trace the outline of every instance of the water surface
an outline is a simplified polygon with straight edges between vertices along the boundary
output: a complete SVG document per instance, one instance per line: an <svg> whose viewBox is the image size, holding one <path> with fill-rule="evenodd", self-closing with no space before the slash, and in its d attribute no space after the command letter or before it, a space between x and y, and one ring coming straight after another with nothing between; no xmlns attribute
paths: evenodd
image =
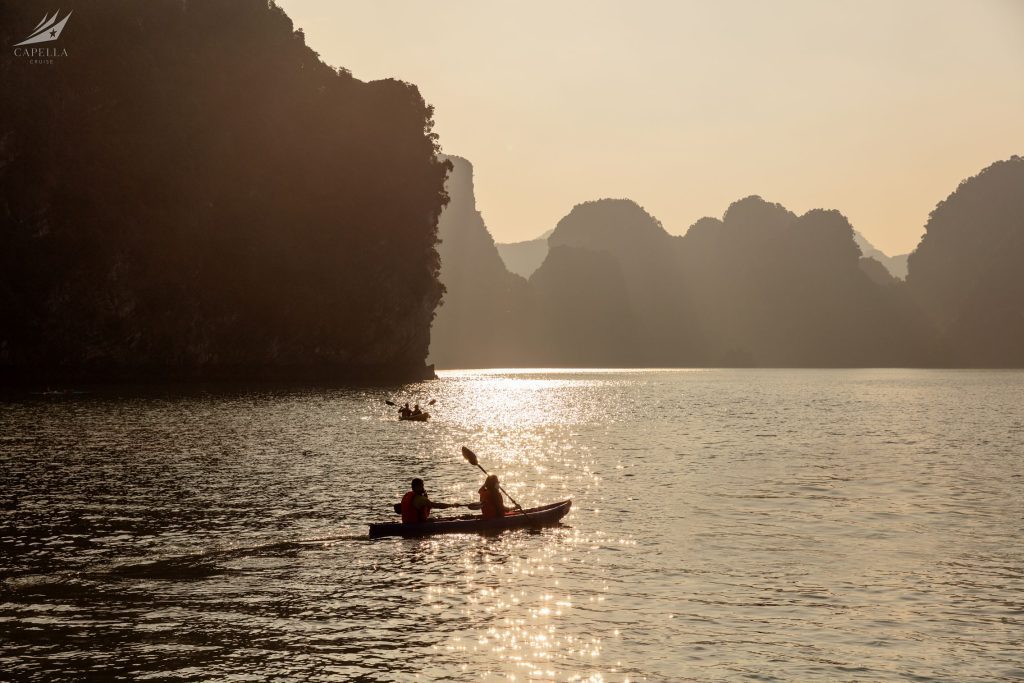
<svg viewBox="0 0 1024 683"><path fill-rule="evenodd" d="M869 370L704 370L696 371L448 371L437 381L385 390L105 393L25 397L0 405L0 670L5 678L257 680L272 678L385 681L398 680L986 680L1024 678L1024 372ZM435 500L474 501L483 476L458 454L468 444L524 506L572 497L574 508L561 528L499 535L367 540L367 522L394 520L391 510L414 476L424 477ZM399 423L384 400L431 400L431 423Z"/></svg>

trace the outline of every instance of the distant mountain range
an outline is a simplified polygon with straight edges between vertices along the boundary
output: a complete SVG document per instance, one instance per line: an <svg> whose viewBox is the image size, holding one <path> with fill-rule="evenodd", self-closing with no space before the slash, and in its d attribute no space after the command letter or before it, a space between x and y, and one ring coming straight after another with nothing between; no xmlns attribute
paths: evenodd
<svg viewBox="0 0 1024 683"><path fill-rule="evenodd" d="M548 240L554 229L547 231L535 239L512 243L500 243L496 245L499 253L508 270L525 278L529 278L540 266L548 254Z"/></svg>
<svg viewBox="0 0 1024 683"><path fill-rule="evenodd" d="M525 278L529 278L542 264L548 253L548 239L554 230L549 230L535 239L511 243L496 243L497 249L508 270ZM874 259L883 265L890 275L902 280L906 278L908 254L889 256L876 248L858 231L854 231L854 238L863 256Z"/></svg>
<svg viewBox="0 0 1024 683"><path fill-rule="evenodd" d="M907 274L907 263L909 254L902 254L894 256L889 256L876 248L858 231L854 231L854 239L860 249L863 256L874 259L883 265L892 276L905 281Z"/></svg>
<svg viewBox="0 0 1024 683"><path fill-rule="evenodd" d="M659 221L630 199L602 199L576 205L545 237L510 245L495 245L472 199L471 166L463 160L456 162L447 189L453 201L441 216L442 281L449 291L435 325L430 357L441 367L508 366L690 366L827 367L938 366L1024 367L1024 158L1012 157L965 181L931 213L920 247L911 255L888 257L862 238L839 211L818 209L799 215L754 195L733 203L720 218L701 218L682 237L667 233Z"/></svg>

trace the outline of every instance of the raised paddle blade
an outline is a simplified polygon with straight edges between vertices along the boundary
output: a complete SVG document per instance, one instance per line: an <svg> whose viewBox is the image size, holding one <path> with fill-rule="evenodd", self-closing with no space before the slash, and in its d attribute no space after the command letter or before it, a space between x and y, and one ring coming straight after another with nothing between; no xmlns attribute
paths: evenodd
<svg viewBox="0 0 1024 683"><path fill-rule="evenodd" d="M385 400L384 402L388 405L392 406L396 406L398 404L396 404L390 400Z"/></svg>
<svg viewBox="0 0 1024 683"><path fill-rule="evenodd" d="M464 458L471 464L478 467L478 462L476 454L465 446L463 446L461 450Z"/></svg>
<svg viewBox="0 0 1024 683"><path fill-rule="evenodd" d="M436 403L436 399L431 399L427 404L428 406L433 405Z"/></svg>

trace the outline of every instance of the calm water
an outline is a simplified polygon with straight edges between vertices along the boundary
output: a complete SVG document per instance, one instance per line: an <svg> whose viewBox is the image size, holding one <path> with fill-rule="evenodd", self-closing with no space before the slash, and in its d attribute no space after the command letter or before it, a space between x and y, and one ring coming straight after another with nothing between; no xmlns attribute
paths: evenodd
<svg viewBox="0 0 1024 683"><path fill-rule="evenodd" d="M0 678L264 680L272 677L333 680L905 680L988 681L1024 676L1024 373L949 371L724 371L452 372L433 382L393 390L41 396L0 404L0 607ZM535 533L367 541L367 522L395 519L390 510L415 475L425 477L433 499L472 502L483 477L458 454L468 444L523 505L574 499L564 526ZM398 423L385 398L436 402L428 424Z"/></svg>

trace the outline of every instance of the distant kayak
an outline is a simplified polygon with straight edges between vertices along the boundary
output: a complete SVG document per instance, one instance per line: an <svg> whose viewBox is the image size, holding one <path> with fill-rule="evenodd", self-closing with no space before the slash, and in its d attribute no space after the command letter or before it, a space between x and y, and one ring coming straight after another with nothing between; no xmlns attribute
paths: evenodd
<svg viewBox="0 0 1024 683"><path fill-rule="evenodd" d="M399 418L400 421L427 421L430 416L430 412L424 412L419 414L404 416L400 415Z"/></svg>
<svg viewBox="0 0 1024 683"><path fill-rule="evenodd" d="M431 522L411 524L397 523L378 523L369 525L369 538L392 536L414 537L450 533L472 534L503 531L510 529L549 526L557 523L570 511L571 499L544 506L527 509L525 514L516 511L499 518L484 518L478 515L445 519L441 518Z"/></svg>

